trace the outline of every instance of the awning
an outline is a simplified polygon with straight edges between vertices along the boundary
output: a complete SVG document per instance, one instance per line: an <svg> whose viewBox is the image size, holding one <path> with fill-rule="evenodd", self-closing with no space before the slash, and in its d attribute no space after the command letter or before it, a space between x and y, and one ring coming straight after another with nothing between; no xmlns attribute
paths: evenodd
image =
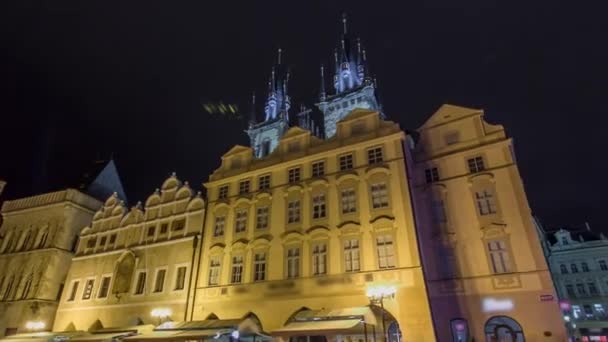
<svg viewBox="0 0 608 342"><path fill-rule="evenodd" d="M0 339L0 342L45 342L60 341L72 338L72 337L86 335L87 333L83 331L71 331L69 332L49 332L27 333L13 335L4 337L5 338Z"/></svg>
<svg viewBox="0 0 608 342"><path fill-rule="evenodd" d="M92 342L96 341L101 342L109 342L113 341L117 339L121 339L136 334L133 332L118 332L116 333L94 334L79 336L72 338L70 338L69 342Z"/></svg>
<svg viewBox="0 0 608 342"><path fill-rule="evenodd" d="M361 333L364 331L363 322L361 319L347 319L345 320L335 320L301 321L292 321L281 328L272 332L272 336L286 336L309 335L321 335L343 333L341 334L356 333Z"/></svg>
<svg viewBox="0 0 608 342"><path fill-rule="evenodd" d="M129 341L158 340L172 340L176 336L181 333L178 331L155 331L151 332L137 335L131 336L124 338L125 341Z"/></svg>

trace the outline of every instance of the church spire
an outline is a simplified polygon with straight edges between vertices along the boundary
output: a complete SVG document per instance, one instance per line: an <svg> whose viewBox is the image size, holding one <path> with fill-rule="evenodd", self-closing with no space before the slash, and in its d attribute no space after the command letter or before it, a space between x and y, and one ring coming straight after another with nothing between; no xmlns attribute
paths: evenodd
<svg viewBox="0 0 608 342"><path fill-rule="evenodd" d="M255 93L255 91L253 91L252 94L251 107L250 118L249 123L250 127L256 124L256 120L255 103L256 98Z"/></svg>
<svg viewBox="0 0 608 342"><path fill-rule="evenodd" d="M321 78L320 83L320 99L321 101L325 101L326 97L325 86L324 67L321 63L320 70L320 74Z"/></svg>

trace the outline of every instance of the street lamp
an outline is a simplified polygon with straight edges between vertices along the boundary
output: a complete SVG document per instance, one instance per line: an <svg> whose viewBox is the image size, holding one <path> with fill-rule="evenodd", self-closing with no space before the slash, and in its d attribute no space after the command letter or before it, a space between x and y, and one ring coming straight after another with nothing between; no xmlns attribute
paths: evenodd
<svg viewBox="0 0 608 342"><path fill-rule="evenodd" d="M154 317L158 318L159 322L159 326L161 324L163 319L165 319L169 318L172 313L172 312L170 309L166 308L156 308L151 311L151 316Z"/></svg>
<svg viewBox="0 0 608 342"><path fill-rule="evenodd" d="M393 286L382 285L380 286L371 287L367 289L366 294L372 304L376 305L380 305L382 312L382 325L385 341L388 342L388 333L386 329L385 321L384 298L394 298L397 289Z"/></svg>
<svg viewBox="0 0 608 342"><path fill-rule="evenodd" d="M28 321L25 326L26 328L27 329L31 331L38 331L43 330L46 326L46 324L44 322L40 321Z"/></svg>

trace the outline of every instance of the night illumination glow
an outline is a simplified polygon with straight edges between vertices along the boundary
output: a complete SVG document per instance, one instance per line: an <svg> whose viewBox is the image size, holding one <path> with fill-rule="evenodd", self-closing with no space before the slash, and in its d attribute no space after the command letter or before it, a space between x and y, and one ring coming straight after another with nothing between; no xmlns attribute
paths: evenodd
<svg viewBox="0 0 608 342"><path fill-rule="evenodd" d="M373 299L378 299L383 298L394 297L394 296L396 292L396 288L395 286L385 285L379 285L368 288L366 292L367 297Z"/></svg>
<svg viewBox="0 0 608 342"><path fill-rule="evenodd" d="M154 317L161 318L165 318L169 317L172 313L172 312L170 309L166 308L156 308L151 311L151 316Z"/></svg>
<svg viewBox="0 0 608 342"><path fill-rule="evenodd" d="M45 328L46 326L46 324L44 322L40 321L27 321L25 327L29 330L41 330Z"/></svg>
<svg viewBox="0 0 608 342"><path fill-rule="evenodd" d="M485 298L482 303L483 311L485 313L501 311L511 311L514 307L512 300L508 299Z"/></svg>

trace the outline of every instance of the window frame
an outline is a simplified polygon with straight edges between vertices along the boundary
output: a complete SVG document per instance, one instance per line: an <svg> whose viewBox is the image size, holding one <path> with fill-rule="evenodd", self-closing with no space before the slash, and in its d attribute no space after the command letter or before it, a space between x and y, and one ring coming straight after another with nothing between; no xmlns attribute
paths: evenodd
<svg viewBox="0 0 608 342"><path fill-rule="evenodd" d="M231 256L230 273L230 284L242 284L244 279L245 269L245 255L241 253L236 253ZM241 261L239 263L235 263L236 258ZM236 279L237 277L238 275L238 279Z"/></svg>
<svg viewBox="0 0 608 342"><path fill-rule="evenodd" d="M384 155L384 151L383 146L373 146L375 147L368 148L367 151L367 157L368 165L374 165L381 164L385 162Z"/></svg>
<svg viewBox="0 0 608 342"><path fill-rule="evenodd" d="M227 215L223 214L225 215L215 215L213 223L213 229L212 234L213 238L220 238L224 236L225 235L226 227L226 217ZM218 230L219 226L220 227L222 228Z"/></svg>
<svg viewBox="0 0 608 342"><path fill-rule="evenodd" d="M81 297L81 301L89 301L93 298L95 298L95 288L96 276L91 276L93 277L89 277L85 278L84 286ZM90 291L87 298L85 298L85 295L87 295L87 290L89 282L92 282L91 285Z"/></svg>
<svg viewBox="0 0 608 342"><path fill-rule="evenodd" d="M148 280L147 273L147 269L137 269L135 273L135 281L131 292L133 296L143 296L146 292ZM140 281L140 274L143 274L141 273L145 274L144 276L142 288L142 293L138 292L140 287L139 285Z"/></svg>
<svg viewBox="0 0 608 342"><path fill-rule="evenodd" d="M245 195L250 193L251 191L251 181L250 179L247 179L239 181L239 195Z"/></svg>
<svg viewBox="0 0 608 342"><path fill-rule="evenodd" d="M351 187L340 188L340 211L342 215L347 215L356 213L358 211L357 204L357 192L355 186Z"/></svg>
<svg viewBox="0 0 608 342"><path fill-rule="evenodd" d="M439 168L435 166L435 167L426 168L425 171L425 176L426 184L431 184L439 181L440 179L438 169Z"/></svg>
<svg viewBox="0 0 608 342"><path fill-rule="evenodd" d="M310 246L311 268L311 273L312 277L325 276L329 274L329 252L329 240L317 240L311 242ZM325 250L316 250L322 246L323 246ZM321 268L323 268L323 272L321 272Z"/></svg>
<svg viewBox="0 0 608 342"><path fill-rule="evenodd" d="M293 244L284 246L285 274L285 279L297 279L302 277L302 261L303 253L301 244ZM295 265L298 267L294 270L296 274L292 274L291 270L290 265ZM295 250L296 248L298 252L297 255L290 255L290 250ZM290 260L297 260L297 263L290 263Z"/></svg>
<svg viewBox="0 0 608 342"><path fill-rule="evenodd" d="M235 211L235 218L234 231L235 235L238 234L246 234L248 229L248 222L249 210L246 208L237 208Z"/></svg>
<svg viewBox="0 0 608 342"><path fill-rule="evenodd" d="M259 282L266 281L268 277L268 249L262 250L254 250L252 254L253 258L252 259L253 268L252 269L252 282ZM258 265L263 265L263 270L261 273L258 269ZM263 259L257 259L257 255L263 255ZM263 274L262 279L258 278L258 274Z"/></svg>
<svg viewBox="0 0 608 342"><path fill-rule="evenodd" d="M261 230L268 229L269 227L270 219L269 221L270 215L270 205L258 205L260 206L256 206L255 210L256 214L256 218L255 229L257 230ZM265 223L264 226L260 225L261 222Z"/></svg>
<svg viewBox="0 0 608 342"><path fill-rule="evenodd" d="M179 264L175 264L173 268L174 269L174 273L172 279L172 292L180 292L185 290L187 286L187 280L189 269L189 264L187 263L181 263ZM180 268L184 268L183 287L178 289L177 286L178 282L179 270Z"/></svg>
<svg viewBox="0 0 608 342"><path fill-rule="evenodd" d="M347 152L349 153L345 153L338 156L338 168L340 172L346 171L353 170L355 166L354 157L354 153L352 152Z"/></svg>
<svg viewBox="0 0 608 342"><path fill-rule="evenodd" d="M77 279L73 279L70 283L68 290L69 291L65 301L68 302L75 302L78 297L79 287L80 289L80 284L82 280L79 278Z"/></svg>
<svg viewBox="0 0 608 342"><path fill-rule="evenodd" d="M321 177L325 176L325 160L317 160L312 162L311 167L311 177Z"/></svg>
<svg viewBox="0 0 608 342"><path fill-rule="evenodd" d="M269 190L271 187L271 174L263 174L265 175L260 175L258 178L258 191L260 191Z"/></svg>
<svg viewBox="0 0 608 342"><path fill-rule="evenodd" d="M229 184L225 184L218 187L218 193L217 200L224 200L228 198L229 196Z"/></svg>
<svg viewBox="0 0 608 342"><path fill-rule="evenodd" d="M168 266L160 266L162 267L157 267L155 268L154 277L154 281L152 290L151 294L161 294L165 292L166 288L166 284L168 276ZM159 284L158 283L158 276L161 271L164 271L164 273L160 290L157 289Z"/></svg>
<svg viewBox="0 0 608 342"><path fill-rule="evenodd" d="M467 170L468 168L470 174L473 174L482 172L486 170L486 164L484 159L482 155L476 155L478 156L474 156L467 159Z"/></svg>
<svg viewBox="0 0 608 342"><path fill-rule="evenodd" d="M369 184L369 190L371 205L371 210L381 210L385 209L390 208L391 204L390 197L390 193L388 188L387 181L382 181ZM377 201L379 204L378 206L376 205ZM386 202L381 200L386 199ZM376 187L376 190L373 189Z"/></svg>
<svg viewBox="0 0 608 342"><path fill-rule="evenodd" d="M361 272L362 266L361 240L360 236L347 236L341 239L342 257L343 267L344 273L350 273ZM356 251L358 267L357 269L354 268L353 263L353 255L355 255L354 251ZM350 261L351 265L350 269L348 268L347 255L350 257ZM355 249L352 244L352 241L357 241L357 245ZM348 242L349 246L347 248L346 244Z"/></svg>
<svg viewBox="0 0 608 342"><path fill-rule="evenodd" d="M508 236L504 236L491 239L484 239L484 246L487 255L490 273L498 275L501 274L506 274L516 272L513 254L511 249L510 242ZM494 255L497 255L500 259L501 263L496 265ZM498 243L498 249L492 249L491 243ZM502 267L499 270L498 266ZM503 258L505 255L507 259ZM500 246L501 243L504 246Z"/></svg>
<svg viewBox="0 0 608 342"><path fill-rule="evenodd" d="M327 218L327 205L326 196L325 192L316 192L311 197L311 212L313 220L322 220Z"/></svg>
<svg viewBox="0 0 608 342"><path fill-rule="evenodd" d="M287 223L288 225L297 224L301 223L302 218L301 207L302 207L300 199L295 199L293 200L288 200L287 203Z"/></svg>
<svg viewBox="0 0 608 342"><path fill-rule="evenodd" d="M210 255L208 265L209 265L207 279L207 283L209 287L214 286L219 286L221 282L222 255ZM212 282L212 275L214 276L215 282ZM213 262L216 260L217 264ZM216 271L214 275L213 271Z"/></svg>
<svg viewBox="0 0 608 342"><path fill-rule="evenodd" d="M291 184L297 183L301 181L302 177L301 166L294 166L296 167L292 167L287 170L288 179L288 183Z"/></svg>
<svg viewBox="0 0 608 342"><path fill-rule="evenodd" d="M391 232L382 232L374 235L374 243L376 254L377 268L378 270L393 269L397 267L397 263L398 261L395 234ZM390 244L384 240L381 244L379 241L380 238L386 239L386 237L390 237ZM381 259L384 257L386 260L386 266L383 267L381 264ZM386 254L388 250L387 246L391 246L392 250L392 255ZM384 251L386 255L381 256L381 251L384 250ZM392 257L392 264L389 264L389 260Z"/></svg>
<svg viewBox="0 0 608 342"><path fill-rule="evenodd" d="M108 299L111 293L111 289L113 281L113 275L112 273L108 273L106 274L102 274L100 278L100 282L97 291L96 298L99 299ZM108 286L106 292L104 296L102 296L103 287L105 279L109 279L108 284Z"/></svg>

